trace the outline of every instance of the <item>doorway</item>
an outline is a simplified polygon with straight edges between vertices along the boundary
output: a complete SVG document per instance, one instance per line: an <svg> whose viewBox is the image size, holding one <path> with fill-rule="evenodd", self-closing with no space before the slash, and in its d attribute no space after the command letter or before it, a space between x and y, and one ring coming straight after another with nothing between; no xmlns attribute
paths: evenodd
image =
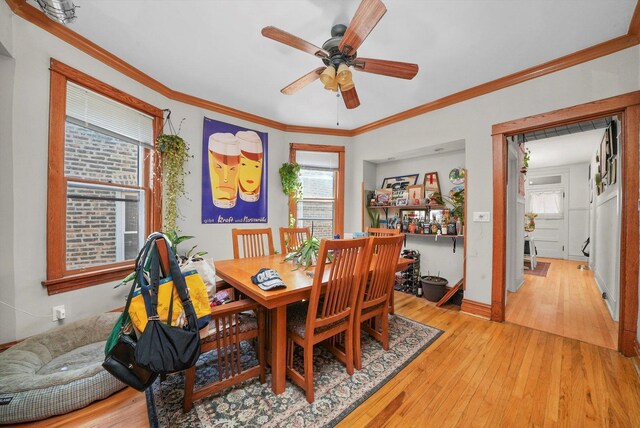
<svg viewBox="0 0 640 428"><path fill-rule="evenodd" d="M566 126L555 127L507 138L510 151L525 152L528 158L527 168L518 169L515 175L512 170L513 157L510 152L507 210L508 224L517 223L515 234L510 227L507 237L507 244L525 239L525 245L515 246L514 252L519 250L525 263L508 258L507 279L506 321L612 349L617 349L619 279L615 274L617 270L620 226L619 195L619 119L610 116ZM516 190L517 198L514 203L511 196L511 184L523 180L525 185ZM523 206L525 211L514 219L510 218L511 212L522 211ZM601 259L598 264L588 254L599 254Z"/></svg>
<svg viewBox="0 0 640 428"><path fill-rule="evenodd" d="M640 103L640 91L622 95L564 109L494 125L492 129L493 139L494 178L493 268L491 319L500 322L505 321L507 237L507 137L560 125L569 125L589 119L604 117L616 114L621 118L621 139L620 144L622 148L621 167L621 213L620 266L618 270L620 281L618 350L627 356L634 356L637 328L638 294L638 246L639 242L638 219L638 186Z"/></svg>

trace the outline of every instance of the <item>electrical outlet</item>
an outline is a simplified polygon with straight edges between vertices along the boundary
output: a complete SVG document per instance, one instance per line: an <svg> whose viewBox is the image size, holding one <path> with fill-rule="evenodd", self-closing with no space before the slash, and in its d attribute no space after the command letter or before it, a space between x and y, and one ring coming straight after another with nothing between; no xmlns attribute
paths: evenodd
<svg viewBox="0 0 640 428"><path fill-rule="evenodd" d="M53 322L61 320L65 318L66 317L65 306L63 305L58 305L60 306L56 306L52 307L52 320Z"/></svg>
<svg viewBox="0 0 640 428"><path fill-rule="evenodd" d="M473 221L476 222L490 222L490 212L473 212Z"/></svg>

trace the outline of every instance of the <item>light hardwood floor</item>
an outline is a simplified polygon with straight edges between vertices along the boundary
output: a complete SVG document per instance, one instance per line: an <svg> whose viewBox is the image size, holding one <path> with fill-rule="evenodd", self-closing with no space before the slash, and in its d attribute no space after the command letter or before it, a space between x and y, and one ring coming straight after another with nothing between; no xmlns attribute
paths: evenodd
<svg viewBox="0 0 640 428"><path fill-rule="evenodd" d="M470 426L503 427L524 426L640 426L640 381L632 359L624 358L615 351L510 323L495 323L459 312L451 307L439 308L423 299L396 292L396 309L397 313L444 330L444 334L403 370L341 422L340 427L359 427ZM148 425L144 395L129 389L71 414L44 421L40 426L79 426L106 427L115 426L142 427Z"/></svg>
<svg viewBox="0 0 640 428"><path fill-rule="evenodd" d="M506 321L613 349L617 349L618 331L618 323L613 321L597 286L592 271L578 270L577 266L585 263L558 259L539 259L539 261L551 263L546 277L542 277L525 274L525 284L515 293L508 292L505 317Z"/></svg>

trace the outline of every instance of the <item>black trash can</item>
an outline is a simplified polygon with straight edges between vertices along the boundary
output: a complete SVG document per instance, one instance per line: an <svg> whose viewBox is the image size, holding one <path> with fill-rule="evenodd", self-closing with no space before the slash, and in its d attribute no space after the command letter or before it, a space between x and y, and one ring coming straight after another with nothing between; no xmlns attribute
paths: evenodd
<svg viewBox="0 0 640 428"><path fill-rule="evenodd" d="M448 281L444 278L437 276L422 276L421 281L423 292L423 296L428 300L432 302L438 302L446 294Z"/></svg>

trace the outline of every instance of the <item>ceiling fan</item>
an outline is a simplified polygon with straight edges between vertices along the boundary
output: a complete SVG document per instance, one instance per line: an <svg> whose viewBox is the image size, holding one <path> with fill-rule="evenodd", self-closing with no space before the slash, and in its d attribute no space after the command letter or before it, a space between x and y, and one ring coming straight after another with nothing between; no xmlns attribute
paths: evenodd
<svg viewBox="0 0 640 428"><path fill-rule="evenodd" d="M362 0L348 27L341 24L334 25L331 30L331 37L320 48L298 37L272 26L268 26L262 29L262 35L266 37L321 58L325 66L317 68L296 80L281 90L282 94L291 95L319 78L324 85L325 89L335 91L340 90L347 108L352 109L358 107L360 103L352 78L350 66L359 71L406 79L411 79L418 73L418 65L410 63L357 57L357 50L382 17L386 12L386 8L380 0Z"/></svg>

